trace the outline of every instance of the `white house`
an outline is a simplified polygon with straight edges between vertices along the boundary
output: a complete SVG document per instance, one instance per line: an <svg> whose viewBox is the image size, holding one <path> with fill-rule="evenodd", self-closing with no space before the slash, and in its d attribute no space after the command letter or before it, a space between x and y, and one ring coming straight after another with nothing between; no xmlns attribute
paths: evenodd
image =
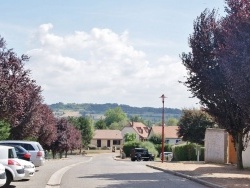
<svg viewBox="0 0 250 188"><path fill-rule="evenodd" d="M127 133L135 133L136 135L136 140L143 141L147 140L149 132L149 127L148 127L142 123L140 122L130 122L127 126L123 127L122 131L121 129L122 136L124 139L124 135Z"/></svg>
<svg viewBox="0 0 250 188"><path fill-rule="evenodd" d="M170 144L175 144L181 141L182 141L182 139L178 137L177 133L178 129L178 126L164 126L164 133L165 143ZM162 136L162 126L159 126L155 125L151 127L148 137L148 139L153 136L155 135L159 135Z"/></svg>

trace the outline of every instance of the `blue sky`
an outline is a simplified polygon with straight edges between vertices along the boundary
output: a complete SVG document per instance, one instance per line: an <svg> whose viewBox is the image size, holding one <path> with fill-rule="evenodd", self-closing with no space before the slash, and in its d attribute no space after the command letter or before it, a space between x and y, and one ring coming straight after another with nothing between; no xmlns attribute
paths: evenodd
<svg viewBox="0 0 250 188"><path fill-rule="evenodd" d="M177 82L185 79L186 71L179 57L180 53L189 51L187 38L193 31L193 20L206 8L214 8L219 9L219 14L224 15L224 0L129 0L125 1L111 0L94 0L90 1L82 0L74 0L70 1L62 0L39 0L35 1L29 0L22 1L11 0L1 2L0 35L6 40L8 48L13 48L18 55L27 54L32 58L24 67L31 70L31 75L42 88L45 103L50 104L58 102L71 103L116 103L139 107L158 107L162 106L160 97L163 93L167 96L165 106L172 108L185 108L198 107L198 100L193 98L187 87Z"/></svg>

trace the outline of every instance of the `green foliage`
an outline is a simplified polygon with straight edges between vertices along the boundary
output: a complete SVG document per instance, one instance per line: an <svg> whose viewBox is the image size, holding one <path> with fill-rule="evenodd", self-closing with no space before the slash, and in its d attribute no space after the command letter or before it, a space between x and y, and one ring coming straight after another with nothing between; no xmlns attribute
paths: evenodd
<svg viewBox="0 0 250 188"><path fill-rule="evenodd" d="M97 146L95 145L89 144L88 147L90 150L96 150L97 148Z"/></svg>
<svg viewBox="0 0 250 188"><path fill-rule="evenodd" d="M128 124L128 123L127 119L123 119L125 120L120 120L122 121L112 123L109 127L109 129L114 130L122 130L122 128Z"/></svg>
<svg viewBox="0 0 250 188"><path fill-rule="evenodd" d="M69 121L70 122L78 129L81 131L82 139L82 143L85 148L89 143L90 145L91 138L92 140L94 130L93 129L92 120L90 118L86 117L78 117L76 118L70 118Z"/></svg>
<svg viewBox="0 0 250 188"><path fill-rule="evenodd" d="M123 151L126 155L127 157L131 155L130 154L131 149L135 148L140 147L140 142L138 141L132 141L128 142L125 142L124 146L123 147Z"/></svg>
<svg viewBox="0 0 250 188"><path fill-rule="evenodd" d="M4 140L8 138L10 134L10 124L2 120L1 122L0 120L0 140Z"/></svg>
<svg viewBox="0 0 250 188"><path fill-rule="evenodd" d="M154 144L161 144L162 142L162 136L160 135L154 135L150 137L149 140L151 142Z"/></svg>
<svg viewBox="0 0 250 188"><path fill-rule="evenodd" d="M95 124L95 129L107 129L106 123L105 123L104 119L99 119Z"/></svg>
<svg viewBox="0 0 250 188"><path fill-rule="evenodd" d="M119 105L115 103L97 104L86 103L80 104L73 103L69 104L57 103L49 105L50 107L53 111L54 112L58 114L62 113L62 111L69 110L77 111L85 117L94 114L103 115L107 110L112 109L119 107L126 113L129 118L132 117L137 116L142 119L144 124L150 127L157 122L161 122L162 118L162 108L142 107L143 108L137 107L133 107L126 105ZM170 118L174 118L179 119L182 113L180 109L166 108L165 109L165 115L166 119Z"/></svg>
<svg viewBox="0 0 250 188"><path fill-rule="evenodd" d="M171 117L169 118L168 119L166 123L168 126L176 126L178 123L178 119Z"/></svg>
<svg viewBox="0 0 250 188"><path fill-rule="evenodd" d="M140 147L148 149L148 151L154 155L155 156L159 155L158 154L158 152L155 147L153 143L148 141L144 142L142 142L140 143Z"/></svg>
<svg viewBox="0 0 250 188"><path fill-rule="evenodd" d="M127 117L126 115L120 107L115 107L117 108L107 110L105 113L105 122L108 127L113 123L115 122L119 122L128 118Z"/></svg>
<svg viewBox="0 0 250 188"><path fill-rule="evenodd" d="M190 143L189 144L179 145L174 146L173 149L173 160L176 161L197 161L196 148L196 144ZM201 154L199 159L200 161L204 161L204 148L201 149Z"/></svg>
<svg viewBox="0 0 250 188"><path fill-rule="evenodd" d="M150 142L146 141L147 142L131 141L129 142L125 142L124 147L123 145L123 150L126 155L126 156L130 156L130 153L131 149L141 147L147 149L148 149L149 152L156 156L158 155L158 151L155 148L154 144Z"/></svg>
<svg viewBox="0 0 250 188"><path fill-rule="evenodd" d="M196 143L202 144L204 143L205 133L206 129L209 128L213 127L214 123L212 120L211 116L209 116L206 112L196 109L183 109L183 115L182 115L178 124L179 128L178 133L177 133L179 137L182 137L182 140Z"/></svg>
<svg viewBox="0 0 250 188"><path fill-rule="evenodd" d="M131 142L136 140L136 134L134 133L125 133L124 138L126 143L127 142Z"/></svg>
<svg viewBox="0 0 250 188"><path fill-rule="evenodd" d="M172 145L168 144L164 144L164 152L172 152ZM155 144L155 147L158 152L159 155L162 151L162 144Z"/></svg>

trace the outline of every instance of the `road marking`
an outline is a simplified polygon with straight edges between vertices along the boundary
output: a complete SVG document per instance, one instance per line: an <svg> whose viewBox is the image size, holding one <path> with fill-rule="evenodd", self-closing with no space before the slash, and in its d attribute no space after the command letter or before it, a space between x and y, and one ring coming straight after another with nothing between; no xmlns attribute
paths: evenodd
<svg viewBox="0 0 250 188"><path fill-rule="evenodd" d="M81 162L67 166L57 171L53 174L52 175L47 183L46 187L44 188L60 188L60 186L61 180L65 172L72 168L73 167L83 163L86 163L91 161L93 157L92 156L89 160L82 162Z"/></svg>

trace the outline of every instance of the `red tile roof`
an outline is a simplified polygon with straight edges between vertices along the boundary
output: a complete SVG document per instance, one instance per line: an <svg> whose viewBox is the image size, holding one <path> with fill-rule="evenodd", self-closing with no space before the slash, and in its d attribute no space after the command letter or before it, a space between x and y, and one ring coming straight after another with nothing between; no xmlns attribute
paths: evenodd
<svg viewBox="0 0 250 188"><path fill-rule="evenodd" d="M149 127L148 127L142 123L140 122L130 122L129 126L131 126L137 133L139 135L144 139L147 139L149 132Z"/></svg>
<svg viewBox="0 0 250 188"><path fill-rule="evenodd" d="M114 139L118 140L122 140L123 138L120 130L95 130L94 134L93 139L108 139L112 140L110 139L114 140Z"/></svg>
<svg viewBox="0 0 250 188"><path fill-rule="evenodd" d="M178 126L164 126L164 137L167 138L178 138L177 132L178 128ZM162 133L162 126L158 126L154 125L156 126L152 126L151 132L152 130L154 134L157 135L161 135Z"/></svg>

